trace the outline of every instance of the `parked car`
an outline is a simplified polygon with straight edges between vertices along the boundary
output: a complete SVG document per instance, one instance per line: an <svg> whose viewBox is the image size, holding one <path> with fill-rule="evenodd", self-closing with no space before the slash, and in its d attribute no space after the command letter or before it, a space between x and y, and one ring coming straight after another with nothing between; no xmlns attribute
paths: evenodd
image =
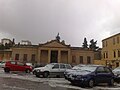
<svg viewBox="0 0 120 90"><path fill-rule="evenodd" d="M120 83L120 67L118 67L114 69L113 70L114 75L116 75L115 82Z"/></svg>
<svg viewBox="0 0 120 90"><path fill-rule="evenodd" d="M71 69L67 69L64 73L65 80L66 78L68 80L70 75L73 73L78 71L81 70L81 67L87 66L83 64L80 64L75 66Z"/></svg>
<svg viewBox="0 0 120 90"><path fill-rule="evenodd" d="M36 76L36 77L40 77L41 75L46 78L47 78L47 77L52 75L53 76L58 76L56 77L64 76L64 73L66 69L71 69L72 68L70 64L58 63L51 63L49 64L48 64L43 67L35 68L33 71Z"/></svg>
<svg viewBox="0 0 120 90"><path fill-rule="evenodd" d="M7 61L5 65L4 70L5 72L16 71L25 71L26 73L30 73L32 71L32 67L20 62L16 61Z"/></svg>
<svg viewBox="0 0 120 90"><path fill-rule="evenodd" d="M5 63L7 63L5 61L1 61L0 63L0 67L3 68L5 67Z"/></svg>
<svg viewBox="0 0 120 90"><path fill-rule="evenodd" d="M113 73L118 76L119 74L120 76L120 67L116 67L118 68L113 69Z"/></svg>
<svg viewBox="0 0 120 90"><path fill-rule="evenodd" d="M33 68L44 67L46 64L41 63L37 63L33 65Z"/></svg>
<svg viewBox="0 0 120 90"><path fill-rule="evenodd" d="M115 76L110 68L106 67L107 66L95 65L90 65L92 66L88 65L90 66L85 66L81 68L82 69L78 71L71 74L70 77L69 81L73 84L80 85L82 87L87 87L85 86L89 87L93 87L93 86L98 84L101 83L108 83L108 85L112 85L110 86L114 85L114 80Z"/></svg>
<svg viewBox="0 0 120 90"><path fill-rule="evenodd" d="M29 66L33 67L32 63L26 63L27 66Z"/></svg>

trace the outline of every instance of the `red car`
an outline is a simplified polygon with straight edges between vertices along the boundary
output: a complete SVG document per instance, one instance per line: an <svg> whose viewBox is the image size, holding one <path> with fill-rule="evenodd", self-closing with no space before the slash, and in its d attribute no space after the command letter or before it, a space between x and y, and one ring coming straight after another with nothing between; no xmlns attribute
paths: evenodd
<svg viewBox="0 0 120 90"><path fill-rule="evenodd" d="M8 72L9 73L11 71L25 71L26 73L30 73L32 70L32 66L29 66L23 63L16 61L7 61L4 68L4 72Z"/></svg>

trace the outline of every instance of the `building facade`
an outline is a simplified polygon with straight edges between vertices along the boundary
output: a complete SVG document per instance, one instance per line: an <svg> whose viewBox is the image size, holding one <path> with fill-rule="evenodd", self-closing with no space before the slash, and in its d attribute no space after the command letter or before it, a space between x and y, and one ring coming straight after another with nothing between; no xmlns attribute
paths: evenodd
<svg viewBox="0 0 120 90"><path fill-rule="evenodd" d="M102 41L102 60L106 62L104 63L108 66L112 67L116 67L120 66L120 33L119 33L115 35L114 35L103 40Z"/></svg>
<svg viewBox="0 0 120 90"><path fill-rule="evenodd" d="M8 50L0 50L0 61L4 61L2 60L6 61L11 59L12 54L12 50L10 49L6 49Z"/></svg>
<svg viewBox="0 0 120 90"><path fill-rule="evenodd" d="M80 47L71 47L70 45L66 45L64 41L60 42L61 41L54 39L56 40L50 40L52 41L43 44L35 45L17 45L12 48L12 59L17 60L24 62L41 63L41 64L54 63L63 63L76 64L74 65L79 64L93 64L94 62L95 56L95 52L93 50L85 49L84 49Z"/></svg>

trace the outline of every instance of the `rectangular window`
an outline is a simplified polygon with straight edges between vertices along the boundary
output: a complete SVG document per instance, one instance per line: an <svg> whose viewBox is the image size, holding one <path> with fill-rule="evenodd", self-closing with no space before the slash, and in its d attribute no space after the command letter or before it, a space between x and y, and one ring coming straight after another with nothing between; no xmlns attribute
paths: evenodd
<svg viewBox="0 0 120 90"><path fill-rule="evenodd" d="M113 38L113 45L115 45L115 38Z"/></svg>
<svg viewBox="0 0 120 90"><path fill-rule="evenodd" d="M15 60L19 60L19 54L15 54Z"/></svg>
<svg viewBox="0 0 120 90"><path fill-rule="evenodd" d="M87 63L90 64L91 64L91 57L89 56L87 56Z"/></svg>
<svg viewBox="0 0 120 90"><path fill-rule="evenodd" d="M119 37L117 37L117 42L119 45Z"/></svg>
<svg viewBox="0 0 120 90"><path fill-rule="evenodd" d="M106 43L106 48L108 44L107 45L107 40Z"/></svg>
<svg viewBox="0 0 120 90"><path fill-rule="evenodd" d="M117 61L116 63L116 67L119 67L119 63Z"/></svg>
<svg viewBox="0 0 120 90"><path fill-rule="evenodd" d="M27 54L24 54L23 57L23 61L27 61Z"/></svg>
<svg viewBox="0 0 120 90"><path fill-rule="evenodd" d="M35 61L35 54L32 54L31 59L31 61Z"/></svg>
<svg viewBox="0 0 120 90"><path fill-rule="evenodd" d="M120 57L120 51L118 49L118 57Z"/></svg>
<svg viewBox="0 0 120 90"><path fill-rule="evenodd" d="M105 52L103 55L103 56L105 60Z"/></svg>
<svg viewBox="0 0 120 90"><path fill-rule="evenodd" d="M108 52L106 52L106 58L108 58Z"/></svg>
<svg viewBox="0 0 120 90"><path fill-rule="evenodd" d="M72 56L72 63L75 63L76 61L76 57L74 56Z"/></svg>
<svg viewBox="0 0 120 90"><path fill-rule="evenodd" d="M116 56L116 52L114 50L113 55L114 53L114 59Z"/></svg>
<svg viewBox="0 0 120 90"><path fill-rule="evenodd" d="M83 56L80 56L80 64L83 64Z"/></svg>
<svg viewBox="0 0 120 90"><path fill-rule="evenodd" d="M104 42L103 43L103 47L105 47Z"/></svg>

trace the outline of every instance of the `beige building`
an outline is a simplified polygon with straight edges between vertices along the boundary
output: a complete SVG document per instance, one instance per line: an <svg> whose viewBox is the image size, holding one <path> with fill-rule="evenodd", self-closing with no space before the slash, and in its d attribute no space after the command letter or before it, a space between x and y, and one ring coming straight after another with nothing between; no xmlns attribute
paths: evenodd
<svg viewBox="0 0 120 90"><path fill-rule="evenodd" d="M103 48L102 49L102 60L106 62L104 63L109 66L116 67L120 66L120 33L119 33L115 35L114 35L103 40L102 41Z"/></svg>
<svg viewBox="0 0 120 90"><path fill-rule="evenodd" d="M41 63L43 64L57 62L55 63L59 62L62 63L79 64L93 64L94 62L95 57L97 53L93 51L88 49L84 49L80 47L71 47L70 45L66 45L64 41L60 42L60 41L56 39L54 40L50 40L52 41L43 44L35 45L17 45L12 48L12 59L19 60L24 62Z"/></svg>
<svg viewBox="0 0 120 90"><path fill-rule="evenodd" d="M12 50L10 49L6 49L8 50L0 50L0 61L4 61L2 60L6 61L11 59Z"/></svg>

